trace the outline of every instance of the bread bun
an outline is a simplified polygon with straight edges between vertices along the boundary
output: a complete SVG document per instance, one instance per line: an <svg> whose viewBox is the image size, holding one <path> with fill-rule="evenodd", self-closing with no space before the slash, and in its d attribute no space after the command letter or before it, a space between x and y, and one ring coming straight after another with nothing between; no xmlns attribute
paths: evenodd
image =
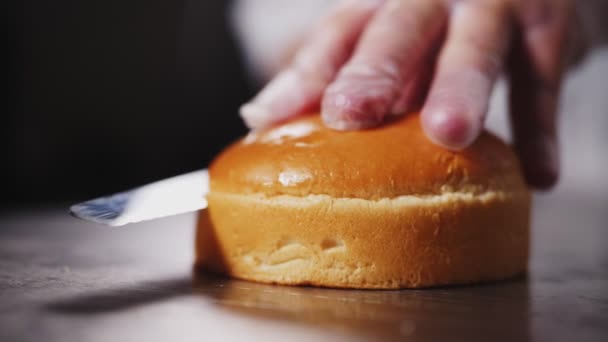
<svg viewBox="0 0 608 342"><path fill-rule="evenodd" d="M530 196L522 177L517 159L510 147L486 131L467 149L457 152L446 150L430 142L423 133L418 115L409 115L378 128L363 131L339 132L326 128L316 114L263 131L251 133L222 152L210 167L209 207L199 221L197 239L197 266L243 279L270 283L352 288L412 288L491 281L512 277L525 271L528 259Z"/></svg>

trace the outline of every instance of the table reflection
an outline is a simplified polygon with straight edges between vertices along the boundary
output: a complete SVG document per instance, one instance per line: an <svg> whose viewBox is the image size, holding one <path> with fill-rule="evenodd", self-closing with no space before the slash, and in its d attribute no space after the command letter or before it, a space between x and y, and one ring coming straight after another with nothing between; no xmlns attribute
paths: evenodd
<svg viewBox="0 0 608 342"><path fill-rule="evenodd" d="M335 289L279 286L228 279L218 276L194 272L192 289L196 295L213 298L215 304L225 310L259 319L270 319L322 328L338 329L358 334L379 337L413 336L422 340L448 337L454 340L465 340L472 337L495 340L529 340L529 311L528 280L523 278L501 283L481 285L419 290L394 290L388 291Z"/></svg>

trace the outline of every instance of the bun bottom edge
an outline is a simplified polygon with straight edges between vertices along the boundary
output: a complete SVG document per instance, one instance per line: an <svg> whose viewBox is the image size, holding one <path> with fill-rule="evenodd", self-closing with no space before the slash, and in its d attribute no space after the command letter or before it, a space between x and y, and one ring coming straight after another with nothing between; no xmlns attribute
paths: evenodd
<svg viewBox="0 0 608 342"><path fill-rule="evenodd" d="M266 198L262 196L211 192L208 196L209 208L200 214L197 226L196 247L196 268L251 281L287 285L308 285L339 288L378 289L418 288L492 282L516 277L526 272L529 252L529 232L530 198L529 194L489 194L467 197L453 197L417 204L410 201L371 201L333 198L326 196L311 198Z"/></svg>

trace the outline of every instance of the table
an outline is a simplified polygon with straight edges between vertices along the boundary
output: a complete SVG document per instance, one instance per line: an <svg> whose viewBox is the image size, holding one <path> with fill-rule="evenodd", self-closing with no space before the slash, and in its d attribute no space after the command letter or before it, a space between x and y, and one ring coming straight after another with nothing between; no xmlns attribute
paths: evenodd
<svg viewBox="0 0 608 342"><path fill-rule="evenodd" d="M0 341L224 341L239 340L284 341L397 340L420 341L446 340L463 341L608 341L608 207L606 197L546 195L535 197L531 270L526 277L502 283L423 290L383 291L360 291L264 285L191 272L195 215L185 215L119 228L105 228L69 217L65 206L0 213Z"/></svg>

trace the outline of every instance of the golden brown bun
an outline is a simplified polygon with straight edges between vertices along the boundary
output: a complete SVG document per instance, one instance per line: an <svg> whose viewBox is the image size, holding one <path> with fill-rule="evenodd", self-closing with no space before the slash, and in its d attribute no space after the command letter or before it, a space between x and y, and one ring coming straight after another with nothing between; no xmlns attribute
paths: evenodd
<svg viewBox="0 0 608 342"><path fill-rule="evenodd" d="M494 136L485 133L468 149L458 152L448 151L431 143L424 135L417 115L411 115L376 129L353 132L339 132L327 129L316 114L261 132L251 134L226 149L210 166L209 210L199 220L197 239L197 265L248 280L285 284L308 284L333 287L368 288L390 288L421 287L489 281L511 277L525 271L528 257L530 196L521 175L517 159L509 147Z"/></svg>

